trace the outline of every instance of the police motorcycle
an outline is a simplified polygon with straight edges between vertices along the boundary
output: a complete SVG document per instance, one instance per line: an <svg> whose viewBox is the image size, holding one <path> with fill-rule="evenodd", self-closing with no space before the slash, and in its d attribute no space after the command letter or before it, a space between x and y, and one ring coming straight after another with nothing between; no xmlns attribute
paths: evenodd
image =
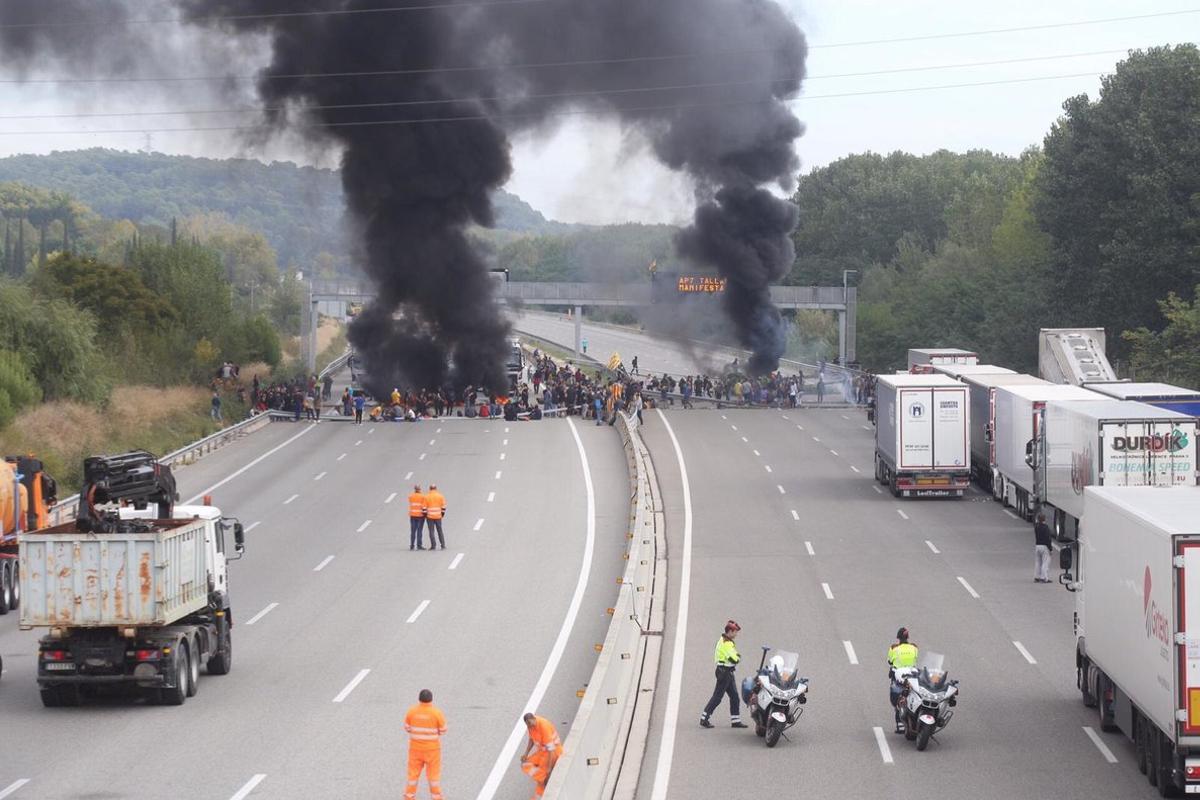
<svg viewBox="0 0 1200 800"><path fill-rule="evenodd" d="M893 679L903 688L899 703L905 738L910 741L916 740L917 751L924 751L933 735L948 724L954 713L950 708L956 706L959 689L957 680L950 680L944 668L944 655L923 651L915 667L893 669Z"/></svg>
<svg viewBox="0 0 1200 800"><path fill-rule="evenodd" d="M774 748L784 731L796 724L803 712L801 706L807 702L809 679L798 674L799 654L786 651L776 651L768 661L767 655L772 649L768 646L763 646L762 660L754 678L744 678L742 685L742 698L750 710L757 736L763 737L768 748Z"/></svg>

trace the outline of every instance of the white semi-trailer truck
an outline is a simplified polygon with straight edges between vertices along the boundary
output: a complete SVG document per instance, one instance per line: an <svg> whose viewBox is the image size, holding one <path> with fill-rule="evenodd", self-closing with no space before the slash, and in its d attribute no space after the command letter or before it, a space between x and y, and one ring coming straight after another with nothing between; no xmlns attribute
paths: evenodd
<svg viewBox="0 0 1200 800"><path fill-rule="evenodd" d="M1030 457L1036 500L1042 509L1053 514L1053 529L1058 539L1073 539L1078 521L1082 516L1084 487L1095 485L1184 487L1197 485L1196 437L1198 424L1196 418L1139 403L1101 398L1093 400L1050 400L1042 408Z"/></svg>
<svg viewBox="0 0 1200 800"><path fill-rule="evenodd" d="M966 386L944 375L932 374L879 375L876 386L876 427L875 478L899 497L962 497L970 484L970 411Z"/></svg>
<svg viewBox="0 0 1200 800"><path fill-rule="evenodd" d="M1061 566L1067 571L1059 580L1076 592L1077 683L1085 705L1096 708L1098 727L1104 731L1121 731L1136 744L1137 765L1162 796L1200 793L1200 487L1183 488L1087 486L1083 490L1083 513L1078 544L1061 552Z"/></svg>
<svg viewBox="0 0 1200 800"><path fill-rule="evenodd" d="M1035 376L1008 371L1003 373L969 372L957 376L968 388L970 408L971 456L972 477L983 490L990 492L999 500L1002 496L998 491L997 478L998 474L996 450L996 393L999 387L1023 385L1051 385Z"/></svg>
<svg viewBox="0 0 1200 800"><path fill-rule="evenodd" d="M978 355L972 351L968 351L957 348L915 348L908 350L907 356L908 372L915 374L928 374L934 372L934 365L973 365L978 364Z"/></svg>

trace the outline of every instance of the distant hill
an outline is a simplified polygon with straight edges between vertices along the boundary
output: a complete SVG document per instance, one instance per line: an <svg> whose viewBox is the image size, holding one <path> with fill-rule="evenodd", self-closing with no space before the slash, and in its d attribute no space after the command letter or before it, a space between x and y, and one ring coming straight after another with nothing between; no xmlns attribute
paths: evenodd
<svg viewBox="0 0 1200 800"><path fill-rule="evenodd" d="M278 253L282 265L310 266L322 251L340 257L349 251L343 217L345 210L339 175L333 170L302 167L290 162L263 163L252 159L213 159L96 149L56 152L46 156L22 155L0 159L0 181L14 181L70 194L104 216L167 226L172 218L207 212L222 212L240 224L262 232ZM501 190L496 195L497 227L513 236L566 234L577 227L549 220L517 196Z"/></svg>

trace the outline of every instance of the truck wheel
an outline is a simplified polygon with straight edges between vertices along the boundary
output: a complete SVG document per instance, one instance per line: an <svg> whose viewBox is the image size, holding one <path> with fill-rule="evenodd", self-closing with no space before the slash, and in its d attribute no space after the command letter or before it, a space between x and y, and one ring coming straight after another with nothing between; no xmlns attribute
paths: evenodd
<svg viewBox="0 0 1200 800"><path fill-rule="evenodd" d="M1157 728L1150 727L1146 729L1144 737L1147 753L1147 765L1148 769L1147 776L1149 784L1153 787L1157 787L1159 780L1159 766L1160 754L1159 733Z"/></svg>
<svg viewBox="0 0 1200 800"><path fill-rule="evenodd" d="M1159 795L1166 798L1171 797L1176 797L1178 793L1178 788L1175 783L1173 765L1174 767L1175 754L1173 746L1166 737L1159 735L1158 739L1159 743L1158 752L1157 786Z"/></svg>
<svg viewBox="0 0 1200 800"><path fill-rule="evenodd" d="M8 559L0 560L0 616L7 614L10 607L14 607L12 603L11 573Z"/></svg>
<svg viewBox="0 0 1200 800"><path fill-rule="evenodd" d="M13 611L19 608L21 596L20 585L20 571L19 562L15 561L12 564L12 601L10 607Z"/></svg>
<svg viewBox="0 0 1200 800"><path fill-rule="evenodd" d="M1112 703L1108 696L1113 687L1110 681L1103 673L1098 671L1096 682L1096 690L1095 694L1099 729L1104 732L1111 732L1117 730L1113 717Z"/></svg>
<svg viewBox="0 0 1200 800"><path fill-rule="evenodd" d="M187 697L194 697L198 691L200 668L199 661L200 657L193 641L193 645L189 647Z"/></svg>
<svg viewBox="0 0 1200 800"><path fill-rule="evenodd" d="M217 651L208 661L206 667L208 675L223 675L227 674L231 671L232 663L232 644L231 633L227 630L223 638L223 642Z"/></svg>
<svg viewBox="0 0 1200 800"><path fill-rule="evenodd" d="M180 706L186 702L189 678L189 649L185 643L181 641L176 644L174 664L175 664L175 686L160 689L160 703L164 705Z"/></svg>

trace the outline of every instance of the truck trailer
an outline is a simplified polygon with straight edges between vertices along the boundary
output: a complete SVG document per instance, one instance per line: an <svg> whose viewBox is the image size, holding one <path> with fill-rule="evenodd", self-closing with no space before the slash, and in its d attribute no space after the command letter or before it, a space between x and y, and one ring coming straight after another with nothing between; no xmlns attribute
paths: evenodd
<svg viewBox="0 0 1200 800"><path fill-rule="evenodd" d="M1106 732L1119 731L1135 743L1137 765L1162 796L1200 793L1200 487L1183 488L1087 486L1083 490L1083 513L1078 544L1060 552L1061 566L1068 571L1059 580L1076 594L1075 622L1077 683L1084 704L1097 710L1097 727Z"/></svg>
<svg viewBox="0 0 1200 800"><path fill-rule="evenodd" d="M1200 392L1193 390L1161 383L1141 382L1100 382L1084 384L1086 388L1114 399L1136 401L1200 418Z"/></svg>
<svg viewBox="0 0 1200 800"><path fill-rule="evenodd" d="M993 485L993 495L997 500L1014 509L1021 518L1031 520L1034 514L1036 494L1034 482L1034 474L1029 462L1032 445L1039 430L1041 412L1047 401L1093 400L1100 399L1098 395L1083 388L1067 384L1055 384L1040 380L1036 383L1004 385L996 387L994 395L995 421L993 432L996 475Z"/></svg>
<svg viewBox="0 0 1200 800"><path fill-rule="evenodd" d="M18 550L18 535L23 531L47 526L50 510L57 501L57 484L45 471L42 462L32 455L7 457L0 461L0 616L18 608L20 597Z"/></svg>
<svg viewBox="0 0 1200 800"><path fill-rule="evenodd" d="M232 667L232 615L226 562L240 558L245 546L242 525L211 505L175 506L175 485L169 469L145 452L87 460L79 519L19 535L21 595L20 628L47 630L38 643L37 680L44 706L78 705L85 697L106 689L127 690L162 704L181 705L198 691L201 664L213 675L227 674ZM227 550L227 536L232 538L232 550Z"/></svg>
<svg viewBox="0 0 1200 800"><path fill-rule="evenodd" d="M997 477L998 473L996 457L995 423L996 413L995 399L997 390L1000 386L1021 385L1049 385L1048 383L1032 375L1017 373L1010 371L997 373L975 372L962 373L959 379L968 387L971 427L970 432L972 477L981 488L992 493L998 500L1003 496L997 493Z"/></svg>
<svg viewBox="0 0 1200 800"><path fill-rule="evenodd" d="M1051 382L1076 385L1097 381L1116 381L1116 375L1106 356L1106 334L1104 328L1071 328L1051 329L1047 328L1039 330L1039 376Z"/></svg>
<svg viewBox="0 0 1200 800"><path fill-rule="evenodd" d="M944 375L879 375L876 386L876 425L875 478L897 497L962 497L970 484L970 413L966 386Z"/></svg>
<svg viewBox="0 0 1200 800"><path fill-rule="evenodd" d="M1095 485L1188 487L1197 484L1196 440L1197 419L1179 413L1139 403L1102 398L1093 400L1051 400L1041 409L1036 436L1030 455L1036 500L1044 510L1053 512L1053 528L1058 539L1074 539L1076 526L1083 513L1083 488Z"/></svg>
<svg viewBox="0 0 1200 800"><path fill-rule="evenodd" d="M917 348L908 350L908 372L914 374L929 374L934 372L934 365L978 365L978 355L973 352L956 348Z"/></svg>

